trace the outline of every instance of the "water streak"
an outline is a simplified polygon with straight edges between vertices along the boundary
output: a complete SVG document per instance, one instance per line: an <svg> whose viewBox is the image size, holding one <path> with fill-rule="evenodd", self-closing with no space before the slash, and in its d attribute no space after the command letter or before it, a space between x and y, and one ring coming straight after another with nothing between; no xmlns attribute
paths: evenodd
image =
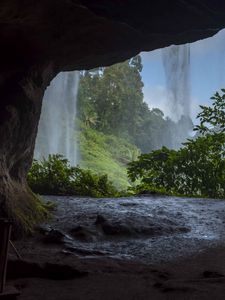
<svg viewBox="0 0 225 300"><path fill-rule="evenodd" d="M180 148L185 140L189 137L192 130L192 123L190 115L191 105L191 99L190 95L191 90L190 85L190 45L188 44L176 46L175 45L162 49L162 59L165 75L167 94L167 104L170 118L177 123L177 128L172 137L171 143L171 147L175 149Z"/></svg>
<svg viewBox="0 0 225 300"><path fill-rule="evenodd" d="M61 154L67 158L70 161L71 165L76 165L77 161L77 149L75 135L76 102L79 79L79 72L65 72L58 74L56 78L52 81L50 86L47 89L44 96L41 116L39 124L38 133L35 150L35 158L40 159L44 157L46 158L49 154Z"/></svg>
<svg viewBox="0 0 225 300"><path fill-rule="evenodd" d="M169 47L162 49L162 55L163 65L165 73L167 90L168 103L170 111L170 115L173 120L176 121L180 120L182 116L190 117L190 113L190 59L190 47L189 43L184 45L178 45L180 46L173 45Z"/></svg>

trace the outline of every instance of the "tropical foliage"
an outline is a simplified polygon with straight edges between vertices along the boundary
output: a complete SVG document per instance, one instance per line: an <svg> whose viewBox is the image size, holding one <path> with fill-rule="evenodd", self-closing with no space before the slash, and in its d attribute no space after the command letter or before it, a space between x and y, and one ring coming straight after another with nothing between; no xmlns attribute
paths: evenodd
<svg viewBox="0 0 225 300"><path fill-rule="evenodd" d="M136 159L138 155L166 146L170 148L176 148L180 147L182 141L186 140L187 132L183 129L188 127L192 129L192 123L189 118L182 116L177 123L165 117L162 111L158 109L150 109L144 99L142 90L143 86L141 75L142 68L141 57L137 56L129 60L109 67L99 68L92 70L80 72L80 80L77 98L78 122L79 132L77 133L80 153L80 166L86 169L90 169L98 174L106 173L117 189L126 189L130 184L126 168L128 163Z"/></svg>
<svg viewBox="0 0 225 300"><path fill-rule="evenodd" d="M141 57L137 56L120 64L116 64L110 67L94 69L94 70L81 72L77 103L78 109L78 116L85 126L107 135L112 135L124 139L137 147L144 153L165 146L171 148L180 146L182 141L186 139L187 132L185 132L182 124L186 123L192 130L192 121L187 117L183 117L177 123L168 118L165 118L163 112L158 109L150 109L144 99L142 90L143 86L141 75L142 68Z"/></svg>
<svg viewBox="0 0 225 300"><path fill-rule="evenodd" d="M78 114L77 122L79 129L77 133L80 152L80 167L71 167L66 159L58 155L52 155L41 163L35 160L28 176L28 181L33 191L42 194L82 195L98 197L106 197L119 195L116 190L124 190L132 183L134 193L147 192L193 196L216 197L225 197L225 90L215 94L212 98L212 106L201 106L201 111L198 115L199 123L194 129L196 133L195 138L186 140L187 134L183 129L189 127L191 131L193 127L191 120L183 115L177 123L166 117L160 109L150 109L143 99L141 73L142 67L140 55L127 61L108 67L81 72L78 94ZM181 142L187 140L180 149Z"/></svg>
<svg viewBox="0 0 225 300"><path fill-rule="evenodd" d="M60 155L49 155L48 159L44 159L39 162L34 160L33 164L29 172L27 180L29 185L34 192L45 195L77 195L81 196L104 197L116 196L117 192L113 185L108 179L107 175L97 175L89 170L85 170L78 167L70 167L68 160L64 158Z"/></svg>
<svg viewBox="0 0 225 300"><path fill-rule="evenodd" d="M212 98L212 106L201 106L201 111L197 117L201 123L194 128L197 132L196 138L188 141L184 144L182 148L176 151L163 147L159 150L153 151L148 154L143 154L135 161L130 163L128 169L129 178L134 182L138 180L140 181L136 188L136 191L161 189L172 194L201 196L208 197L225 197L225 106L225 90L221 90L221 95L217 92Z"/></svg>
<svg viewBox="0 0 225 300"><path fill-rule="evenodd" d="M80 124L79 141L79 148L81 157L80 166L81 168L93 170L96 174L107 174L110 181L112 181L115 186L118 190L125 190L129 184L129 180L127 174L127 164L134 159L135 161L140 154L140 150L136 146L131 144L124 139L117 137L114 135L108 135L91 128L87 128L85 124Z"/></svg>

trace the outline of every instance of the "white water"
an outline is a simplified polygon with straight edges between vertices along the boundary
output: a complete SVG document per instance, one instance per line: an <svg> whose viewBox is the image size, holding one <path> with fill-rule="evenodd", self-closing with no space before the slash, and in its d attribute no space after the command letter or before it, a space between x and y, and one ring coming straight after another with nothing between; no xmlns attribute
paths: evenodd
<svg viewBox="0 0 225 300"><path fill-rule="evenodd" d="M190 117L190 107L191 103L190 98L190 47L189 43L184 45L178 45L180 46L173 45L169 47L162 49L162 58L165 75L166 79L167 97L170 113L170 117L176 122L180 120L182 116Z"/></svg>
<svg viewBox="0 0 225 300"><path fill-rule="evenodd" d="M77 165L77 148L75 134L76 101L79 81L79 72L75 71L76 72L64 72L57 75L47 89L44 96L41 116L39 124L34 156L37 159L47 158L49 154L61 154L69 160L71 165Z"/></svg>
<svg viewBox="0 0 225 300"><path fill-rule="evenodd" d="M183 45L173 45L169 47L162 49L162 59L165 76L166 86L167 104L168 110L170 117L173 121L177 123L177 127L176 132L173 133L171 144L172 148L177 149L181 147L183 142L189 137L192 130L192 125L190 113L191 109L191 102L190 65L190 44Z"/></svg>

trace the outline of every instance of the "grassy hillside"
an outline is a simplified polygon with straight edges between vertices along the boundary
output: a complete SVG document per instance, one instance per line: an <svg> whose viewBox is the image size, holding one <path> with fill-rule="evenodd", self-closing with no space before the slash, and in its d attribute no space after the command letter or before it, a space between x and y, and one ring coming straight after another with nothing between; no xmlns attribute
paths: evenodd
<svg viewBox="0 0 225 300"><path fill-rule="evenodd" d="M90 128L84 127L86 126L81 126L79 134L80 164L79 164L82 168L89 169L93 171L98 174L107 174L110 181L112 181L116 188L121 189L125 189L129 184L126 168L127 163L137 158L140 153L139 149L135 146L129 143L125 139L118 138L112 135L106 135Z"/></svg>

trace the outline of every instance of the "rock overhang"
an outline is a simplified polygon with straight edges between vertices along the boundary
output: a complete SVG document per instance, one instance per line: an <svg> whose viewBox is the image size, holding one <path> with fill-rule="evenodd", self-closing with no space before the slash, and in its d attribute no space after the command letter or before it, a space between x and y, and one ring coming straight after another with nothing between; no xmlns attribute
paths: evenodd
<svg viewBox="0 0 225 300"><path fill-rule="evenodd" d="M62 71L78 69L88 69L99 66L108 65L124 60L142 51L148 51L174 44L179 44L196 41L213 35L225 26L225 1L195 0L190 1L180 0L169 1L165 0L150 1L124 0L41 0L37 1L25 0L2 0L0 6L0 31L1 45L0 72L5 73L22 71L34 66L53 63L56 71Z"/></svg>
<svg viewBox="0 0 225 300"><path fill-rule="evenodd" d="M19 232L30 232L35 224L44 220L48 214L46 207L36 197L29 189L26 179L28 171L32 163L35 142L41 110L44 91L56 74L61 71L88 69L100 66L105 66L128 59L141 51L149 51L174 44L180 44L190 42L211 36L225 27L225 2L217 0L171 0L146 1L140 0L20 0L0 0L0 39L1 43L0 54L0 188L0 216L13 218Z"/></svg>

